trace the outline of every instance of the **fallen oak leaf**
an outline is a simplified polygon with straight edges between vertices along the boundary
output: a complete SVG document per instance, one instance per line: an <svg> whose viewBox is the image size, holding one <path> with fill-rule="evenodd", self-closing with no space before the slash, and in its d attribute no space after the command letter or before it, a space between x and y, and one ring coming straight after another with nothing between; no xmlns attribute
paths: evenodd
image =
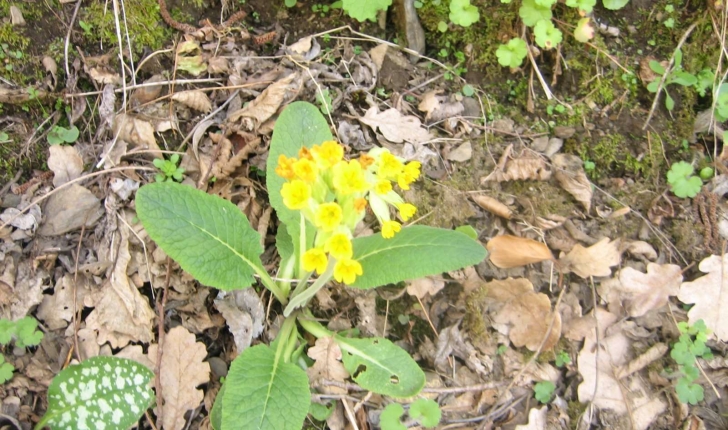
<svg viewBox="0 0 728 430"><path fill-rule="evenodd" d="M595 244L586 248L577 243L574 247L567 255L559 259L558 261L562 270L566 273L572 272L583 278L587 278L591 276L599 277L603 277L611 275L611 267L619 264L621 260L619 248L619 240L612 241L608 238L603 238Z"/></svg>
<svg viewBox="0 0 728 430"><path fill-rule="evenodd" d="M497 267L506 269L549 260L554 258L548 247L543 243L530 239L509 235L501 235L493 238L486 244L486 248L489 252L489 259Z"/></svg>
<svg viewBox="0 0 728 430"><path fill-rule="evenodd" d="M311 381L325 380L343 382L349 377L349 373L344 366L342 362L342 353L338 344L334 342L332 337L323 337L316 340L315 345L307 350L307 354L311 359L315 360L314 364L306 370ZM339 394L346 393L347 389L330 385L322 387L327 394Z"/></svg>
<svg viewBox="0 0 728 430"><path fill-rule="evenodd" d="M373 106L366 111L364 116L358 119L363 123L369 126L374 130L378 129L386 139L394 143L401 143L405 141L413 143L424 143L432 138L429 132L423 128L420 121L417 117L410 115L404 116L397 110L393 108L379 113L377 106Z"/></svg>
<svg viewBox="0 0 728 430"><path fill-rule="evenodd" d="M693 281L682 283L677 296L682 303L695 304L688 313L688 318L691 325L702 319L715 336L722 341L728 341L728 300L728 253L722 257L713 255L701 261L698 267L700 271L707 274Z"/></svg>
<svg viewBox="0 0 728 430"><path fill-rule="evenodd" d="M642 316L654 309L658 309L667 304L669 297L677 295L683 278L681 269L678 265L648 263L646 274L627 266L619 272L618 282L603 283L599 287L608 286L615 293L615 297L609 292L604 292L603 296L611 303L615 299L621 301L624 308L629 316L634 317Z"/></svg>
<svg viewBox="0 0 728 430"><path fill-rule="evenodd" d="M585 173L583 167L583 161L578 156L570 154L555 154L552 158L552 164L554 168L554 176L561 187L575 198L579 202L583 205L587 213L590 212L592 195L593 195L592 186Z"/></svg>

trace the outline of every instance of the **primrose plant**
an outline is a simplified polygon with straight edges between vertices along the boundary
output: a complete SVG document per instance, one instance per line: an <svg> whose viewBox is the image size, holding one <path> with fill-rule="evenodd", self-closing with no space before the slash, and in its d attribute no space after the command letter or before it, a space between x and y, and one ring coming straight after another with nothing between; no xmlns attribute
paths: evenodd
<svg viewBox="0 0 728 430"><path fill-rule="evenodd" d="M308 378L299 358L308 344L302 330L316 338L331 338L342 351L342 361L352 380L366 390L395 398L415 397L425 385L425 374L409 354L385 338L359 338L329 330L318 321L308 306L315 294L334 280L351 288L364 290L473 265L484 259L487 253L480 243L461 232L424 226L403 226L416 212L416 206L405 202L397 190L408 190L420 175L420 164L414 161L406 162L383 148L376 148L355 158L345 158L343 146L333 140L327 122L315 106L304 102L296 102L287 107L276 122L268 157L266 176L270 200L280 222L275 240L281 263L275 277L270 276L260 259L263 249L260 235L252 228L244 214L231 202L174 182L153 183L142 187L136 197L137 214L151 238L185 270L203 284L223 290L243 289L258 284L269 290L281 305L284 318L273 343L248 347L234 360L211 413L211 423L215 429L300 429L312 405ZM363 237L354 237L355 228L364 218L368 209L375 215L381 227L381 233ZM425 420L415 413L413 419Z"/></svg>

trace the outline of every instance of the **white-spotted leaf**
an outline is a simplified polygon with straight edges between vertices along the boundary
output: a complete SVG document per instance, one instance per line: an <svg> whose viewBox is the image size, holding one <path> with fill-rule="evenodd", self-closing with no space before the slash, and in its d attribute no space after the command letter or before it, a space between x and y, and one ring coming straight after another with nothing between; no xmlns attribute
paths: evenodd
<svg viewBox="0 0 728 430"><path fill-rule="evenodd" d="M259 258L263 250L260 244L260 235L252 229L245 215L231 202L187 186L171 182L147 184L137 192L136 201L137 213L149 235L170 257L179 263L182 268L203 284L223 290L243 289L253 284L253 272L264 272Z"/></svg>
<svg viewBox="0 0 728 430"><path fill-rule="evenodd" d="M335 336L334 339L342 351L342 360L347 371L352 375L352 379L364 389L388 396L400 398L413 396L420 392L425 383L425 375L418 365L408 353L387 339L381 338L372 338L360 339Z"/></svg>
<svg viewBox="0 0 728 430"><path fill-rule="evenodd" d="M455 270L478 263L486 257L487 253L482 245L461 232L425 226L411 226L403 229L391 239L385 239L379 234L358 238L353 240L354 258L362 265L363 275L357 278L352 287L367 289L398 282Z"/></svg>
<svg viewBox="0 0 728 430"><path fill-rule="evenodd" d="M63 370L52 381L48 389L48 407L47 412L35 428L40 429L46 426L54 428L125 430L135 424L147 408L152 404L154 397L150 384L154 374L143 365L133 360L113 357L97 356Z"/></svg>

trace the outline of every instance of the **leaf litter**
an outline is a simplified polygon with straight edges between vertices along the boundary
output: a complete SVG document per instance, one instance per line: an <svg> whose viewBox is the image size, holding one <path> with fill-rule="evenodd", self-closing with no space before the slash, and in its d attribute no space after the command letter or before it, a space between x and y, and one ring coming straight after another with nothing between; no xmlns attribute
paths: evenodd
<svg viewBox="0 0 728 430"><path fill-rule="evenodd" d="M72 348L77 359L106 354L132 358L154 368L158 356L156 330L161 322L166 332L158 376L163 396L161 429L182 429L189 419L199 424L206 412L184 415L212 402L215 392L208 362L228 362L276 328L268 300L250 288L217 298L183 272L158 249L134 219L133 191L153 177L149 161L175 149L182 139L189 143L181 154L187 183L225 197L242 210L269 246L275 230L258 171L264 166L272 125L282 109L295 99L315 102L322 89L332 95L333 126L353 153L383 144L402 156L422 161L428 180L441 180L466 169L467 162L483 162L484 169L470 173L472 188L493 194L474 197L478 209L447 219L449 228L473 221L491 257L463 279L454 274L409 282L404 293L392 298L335 287L327 297L317 297L330 327L351 328L387 336L411 351L424 367L456 378L433 374L428 386L449 388L453 394L433 388L428 394L444 406L446 420L481 416L493 407L512 409L511 415L497 415L498 423L512 418L518 429L544 428L552 421L598 425L587 414L570 417L566 401L596 408L603 419L612 414L626 427L649 428L675 407L669 396L671 375L649 364L671 367L665 356L678 337L655 322L704 320L714 335L711 347L724 350L728 327L724 316L725 258L710 256L698 263L700 273L688 272L688 263L680 264L649 235L622 237L603 227L611 221L595 217L606 210L577 157L557 152L546 157L511 138L494 150L499 160L486 161L478 142L489 134L461 117L468 104L450 88L420 87L415 104L398 95L386 103L374 92L387 62L398 63L388 51L355 54L347 41L333 51L340 64L328 65L317 59L321 52L318 38L307 37L287 47L298 61L309 61L305 69L285 59L264 59L231 36L217 51L203 42L187 38L173 54L180 74L212 74L233 89L219 90L201 83L179 85L171 92L162 75L153 75L130 95L131 110L118 115L120 76L114 55L86 58L79 72L102 87L98 139L91 151L83 151L86 136L75 146L51 146L47 166L54 173L52 185L41 181L13 198L3 195L0 259L1 317L15 319L34 314L56 338L57 348L31 351L33 362L2 388L11 400L42 392L57 365ZM308 373L321 394L357 396L336 344L324 338L308 346L307 355L314 361ZM502 191L508 182L549 185L570 200L567 211L558 213L533 207L526 197ZM533 396L533 384L545 379L557 384L557 395L551 404L529 408L515 400ZM426 70L408 65L397 70L408 77L410 89L430 78ZM535 353L546 360L563 351L575 359L563 368L525 358ZM492 129L515 134L521 126L506 118L493 123ZM93 164L105 169L106 182L85 178ZM709 368L723 389L719 374L728 364L714 359ZM657 206L649 212L667 220L675 213ZM269 249L264 263L273 265L278 257ZM342 62L350 60L351 74L345 77ZM467 201L466 195L449 196L447 201ZM433 221L444 210L435 203ZM361 409L380 409L381 404L369 403ZM165 296L164 314L156 312ZM687 314L678 305L693 304ZM498 385L472 389L495 380Z"/></svg>

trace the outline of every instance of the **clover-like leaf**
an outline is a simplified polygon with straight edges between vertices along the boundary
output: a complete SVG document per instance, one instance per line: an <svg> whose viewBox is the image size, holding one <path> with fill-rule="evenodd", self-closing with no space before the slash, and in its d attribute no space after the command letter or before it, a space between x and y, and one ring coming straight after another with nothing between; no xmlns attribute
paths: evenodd
<svg viewBox="0 0 728 430"><path fill-rule="evenodd" d="M538 401L542 403L548 403L553 395L555 389L555 385L550 381L539 381L534 387L535 396Z"/></svg>
<svg viewBox="0 0 728 430"><path fill-rule="evenodd" d="M147 408L154 402L154 395L149 384L154 374L143 365L132 360L113 357L97 356L63 370L53 379L48 389L48 410L35 428L40 429L46 426L53 428L72 428L77 429L90 428L112 430L125 430L134 425Z"/></svg>
<svg viewBox="0 0 728 430"><path fill-rule="evenodd" d="M386 10L391 4L392 0L368 0L364 1L360 0L343 0L342 5L342 9L353 18L354 18L361 22L366 20L375 21L377 12L381 10Z"/></svg>
<svg viewBox="0 0 728 430"><path fill-rule="evenodd" d="M592 12L593 8L596 4L596 0L566 0L566 5L569 7L576 8L584 14L589 14Z"/></svg>
<svg viewBox="0 0 728 430"><path fill-rule="evenodd" d="M16 346L23 348L27 346L35 346L39 344L43 338L43 332L37 330L38 322L34 317L27 316L16 321Z"/></svg>
<svg viewBox="0 0 728 430"><path fill-rule="evenodd" d="M558 1L556 0L534 0L536 5L546 8L550 8Z"/></svg>
<svg viewBox="0 0 728 430"><path fill-rule="evenodd" d="M534 28L535 42L541 47L545 49L552 49L562 41L562 34L560 30L558 30L550 20L542 20L537 22Z"/></svg>
<svg viewBox="0 0 728 430"><path fill-rule="evenodd" d="M667 181L670 185L672 190L675 195L681 198L690 197L690 198L694 197L699 193L702 186L702 180L696 176L692 176L694 171L693 166L689 163L683 161L673 164L667 174Z"/></svg>
<svg viewBox="0 0 728 430"><path fill-rule="evenodd" d="M61 127L56 125L48 132L47 139L50 145L56 145L64 143L73 143L78 139L79 135L79 129L75 126L68 128Z"/></svg>
<svg viewBox="0 0 728 430"><path fill-rule="evenodd" d="M0 319L0 345L7 345L12 339L15 335L16 331L16 326L14 322L7 319Z"/></svg>
<svg viewBox="0 0 728 430"><path fill-rule="evenodd" d="M13 372L15 369L13 365L9 363L5 362L4 356L0 353L0 385L13 378Z"/></svg>
<svg viewBox="0 0 728 430"><path fill-rule="evenodd" d="M408 428L402 424L401 419L404 413L404 409L402 405L398 403L389 403L384 409L380 415L380 425L383 430L405 430Z"/></svg>
<svg viewBox="0 0 728 430"><path fill-rule="evenodd" d="M624 7L629 1L630 0L603 0L603 4L606 9L613 10L618 10Z"/></svg>
<svg viewBox="0 0 728 430"><path fill-rule="evenodd" d="M439 424L441 417L441 409L436 401L429 399L418 399L410 405L409 414L411 418L416 420L423 426L429 428L435 427Z"/></svg>
<svg viewBox="0 0 728 430"><path fill-rule="evenodd" d="M519 15L526 26L532 27L542 20L550 20L552 16L552 12L550 7L543 7L536 4L534 0L523 0L523 1L519 10Z"/></svg>
<svg viewBox="0 0 728 430"><path fill-rule="evenodd" d="M679 378L675 388L679 399L681 402L695 405L696 404L704 399L704 391L701 385L693 383L685 377Z"/></svg>
<svg viewBox="0 0 728 430"><path fill-rule="evenodd" d="M468 27L480 19L479 12L476 6L471 5L470 0L450 0L450 8L449 19L456 24L464 27Z"/></svg>
<svg viewBox="0 0 728 430"><path fill-rule="evenodd" d="M506 44L501 44L497 49L496 54L499 64L505 67L515 68L520 66L527 55L528 48L526 42L520 38L513 38Z"/></svg>

